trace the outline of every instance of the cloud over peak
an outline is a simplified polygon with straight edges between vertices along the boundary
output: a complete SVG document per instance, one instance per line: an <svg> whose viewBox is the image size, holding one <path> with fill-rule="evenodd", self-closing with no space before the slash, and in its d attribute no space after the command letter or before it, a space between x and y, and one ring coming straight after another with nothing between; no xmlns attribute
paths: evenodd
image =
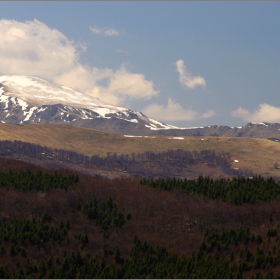
<svg viewBox="0 0 280 280"><path fill-rule="evenodd" d="M7 74L21 74L42 76L47 78L51 78L72 66L78 59L78 48L64 35L56 29L52 29L43 23L35 19L34 21L19 22L12 20L1 19L0 22L0 62L0 72Z"/></svg>
<svg viewBox="0 0 280 280"><path fill-rule="evenodd" d="M122 65L116 72L110 68L100 69L96 67L92 69L88 69L82 65L78 65L77 67L73 68L69 71L55 78L55 83L65 84L80 91L114 105L122 105L128 100L150 99L152 97L158 95L158 91L154 89L153 81L148 81L143 74L132 73ZM106 85L101 85L101 83Z"/></svg>
<svg viewBox="0 0 280 280"><path fill-rule="evenodd" d="M248 110L241 107L231 112L232 117L241 118L245 121L252 122L269 122L273 123L274 122L280 122L280 108L278 107L273 106L266 103L264 103L257 106L259 107L252 112Z"/></svg>
<svg viewBox="0 0 280 280"><path fill-rule="evenodd" d="M206 82L204 78L199 76L192 76L191 72L187 69L185 65L183 60L178 60L176 63L177 70L179 74L179 79L180 83L188 88L193 89L198 86L202 86L204 87L206 86Z"/></svg>
<svg viewBox="0 0 280 280"><path fill-rule="evenodd" d="M91 67L81 64L79 60L79 53L87 50L82 45L72 42L62 33L56 29L49 28L47 25L37 20L23 22L1 19L0 24L0 73L4 74L19 75L32 75L47 79L53 82L67 86L98 98L114 105L123 105L128 100L148 99L158 94L152 81L147 80L143 74L137 73L133 73L123 66L116 70L108 68L102 69L95 67ZM115 36L119 33L112 29L105 29L101 32L107 36Z"/></svg>
<svg viewBox="0 0 280 280"><path fill-rule="evenodd" d="M209 110L203 114L201 116L197 111L190 109L184 109L179 103L175 101L171 98L169 98L168 101L167 105L154 103L149 105L142 110L144 114L148 115L150 117L163 121L193 121L191 120L210 118L214 116L216 114L214 110Z"/></svg>

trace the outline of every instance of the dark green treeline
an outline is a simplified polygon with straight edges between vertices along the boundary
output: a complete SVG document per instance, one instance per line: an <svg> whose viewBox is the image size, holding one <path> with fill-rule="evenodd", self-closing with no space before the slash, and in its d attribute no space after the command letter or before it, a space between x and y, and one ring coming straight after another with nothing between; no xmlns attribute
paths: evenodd
<svg viewBox="0 0 280 280"><path fill-rule="evenodd" d="M257 176L248 178L242 177L235 177L231 179L220 178L215 180L208 177L199 176L197 180L177 179L164 179L160 178L155 180L143 179L139 183L146 185L165 190L180 189L189 195L196 194L212 199L219 199L228 203L232 203L238 205L245 203L253 203L257 201L276 201L280 200L280 183L271 178L264 179L263 177Z"/></svg>
<svg viewBox="0 0 280 280"><path fill-rule="evenodd" d="M45 192L52 188L59 188L67 190L69 186L73 185L79 181L78 175L74 175L66 176L61 174L56 171L52 174L48 173L44 173L40 171L34 172L29 170L25 171L18 171L0 172L0 187L4 187L8 189L13 189L22 191L39 190Z"/></svg>

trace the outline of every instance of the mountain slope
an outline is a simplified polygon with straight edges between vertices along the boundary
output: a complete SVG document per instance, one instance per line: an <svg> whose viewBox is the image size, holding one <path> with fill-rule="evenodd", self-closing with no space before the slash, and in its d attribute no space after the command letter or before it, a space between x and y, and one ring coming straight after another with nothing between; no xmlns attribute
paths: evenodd
<svg viewBox="0 0 280 280"><path fill-rule="evenodd" d="M85 128L66 125L55 125L51 124L47 125L39 124L18 125L10 124L0 124L0 140L16 140L48 147L54 149L63 149L90 156L96 155L102 157L106 157L108 153L120 155L122 154L135 155L147 152L159 153L171 150L179 149L190 152L208 150L215 150L216 155L230 154L230 163L232 168L237 168L243 170L251 170L255 173L265 176L269 176L280 177L280 169L276 168L275 163L280 163L280 147L279 143L265 139L258 139L243 137L234 138L230 137L172 137L168 136L130 137L126 135L111 133Z"/></svg>
<svg viewBox="0 0 280 280"><path fill-rule="evenodd" d="M100 100L70 88L64 86L60 86L35 77L25 76L0 76L0 118L2 123L16 123L20 124L37 123L57 123L55 124L66 123L79 126L97 128L101 127L105 130L112 131L112 130L121 131L143 130L149 130L149 128L163 129L178 128L173 126L165 124L149 118L141 113L124 108L111 105Z"/></svg>

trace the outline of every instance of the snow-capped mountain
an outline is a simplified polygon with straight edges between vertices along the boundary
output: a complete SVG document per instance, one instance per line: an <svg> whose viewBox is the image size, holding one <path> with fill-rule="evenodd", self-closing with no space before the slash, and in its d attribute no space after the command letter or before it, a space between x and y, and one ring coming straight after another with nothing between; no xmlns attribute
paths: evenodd
<svg viewBox="0 0 280 280"><path fill-rule="evenodd" d="M269 139L280 142L280 123L273 124L261 122L257 123L250 123L241 127L217 126L217 125L201 127L180 128L157 121L146 116L143 113L124 108L111 105L91 96L87 95L68 87L57 85L36 77L12 75L0 76L0 122L4 123L23 124L67 124L97 129L110 132L120 133L134 135L155 135L178 136L216 136L239 137L270 138Z"/></svg>
<svg viewBox="0 0 280 280"><path fill-rule="evenodd" d="M68 87L57 85L36 77L12 75L0 76L0 121L3 123L15 123L19 124L40 123L44 124L49 123L55 123L59 124L64 123L81 126L107 130L117 132L130 132L142 130L175 129L179 128L171 126L149 118L140 112L134 111L124 108L111 105L91 96L87 95Z"/></svg>

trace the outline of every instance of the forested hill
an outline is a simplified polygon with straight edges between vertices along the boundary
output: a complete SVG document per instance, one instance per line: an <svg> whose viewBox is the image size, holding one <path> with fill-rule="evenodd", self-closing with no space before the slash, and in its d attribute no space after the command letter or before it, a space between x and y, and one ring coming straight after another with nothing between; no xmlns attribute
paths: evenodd
<svg viewBox="0 0 280 280"><path fill-rule="evenodd" d="M195 179L142 179L141 183L134 178L103 179L68 170L51 170L20 161L0 158L0 278L84 278L88 279L99 278L156 278L265 278L280 278L280 224L279 185L271 178L265 179L259 176L251 178L213 179L201 176ZM248 194L248 201L244 199L244 193L232 191L243 187Z"/></svg>

